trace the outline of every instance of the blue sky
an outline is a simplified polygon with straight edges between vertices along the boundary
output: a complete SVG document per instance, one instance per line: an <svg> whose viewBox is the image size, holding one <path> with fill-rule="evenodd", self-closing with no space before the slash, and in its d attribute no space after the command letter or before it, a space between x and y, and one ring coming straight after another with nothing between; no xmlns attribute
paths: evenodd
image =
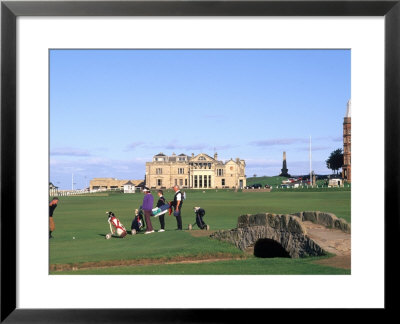
<svg viewBox="0 0 400 324"><path fill-rule="evenodd" d="M347 102L350 98L350 50L50 50L50 181L62 189L72 189L72 174L74 174L74 188L84 188L93 177L112 177L120 179L144 179L145 163L158 153L197 154L203 152L213 156L215 150L222 161L237 157L246 160L246 176L278 175L282 166L282 154L286 151L289 174L305 174L309 172L309 137L312 136L312 169L319 174L330 174L324 163L334 149L342 148L342 125Z"/></svg>

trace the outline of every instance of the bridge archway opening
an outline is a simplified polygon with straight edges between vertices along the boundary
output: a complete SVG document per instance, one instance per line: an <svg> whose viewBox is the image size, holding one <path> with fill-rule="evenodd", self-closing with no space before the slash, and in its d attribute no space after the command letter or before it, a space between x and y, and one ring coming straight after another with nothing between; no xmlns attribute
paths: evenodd
<svg viewBox="0 0 400 324"><path fill-rule="evenodd" d="M254 248L254 256L262 258L273 258L277 257L284 258L290 258L290 257L289 253L285 250L281 244L271 239L263 238L264 239L260 239L255 243Z"/></svg>

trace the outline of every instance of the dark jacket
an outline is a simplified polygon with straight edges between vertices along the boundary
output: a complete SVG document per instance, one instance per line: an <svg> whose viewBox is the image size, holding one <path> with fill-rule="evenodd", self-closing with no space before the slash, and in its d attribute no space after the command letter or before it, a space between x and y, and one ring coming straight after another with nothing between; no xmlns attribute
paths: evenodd
<svg viewBox="0 0 400 324"><path fill-rule="evenodd" d="M175 194L174 199L172 203L172 205L176 210L177 204L177 196L180 192L181 195L181 199L179 207L181 209L183 205L183 194L178 190Z"/></svg>
<svg viewBox="0 0 400 324"><path fill-rule="evenodd" d="M158 201L156 207L158 207L158 208L166 204L165 198L162 196L161 196Z"/></svg>
<svg viewBox="0 0 400 324"><path fill-rule="evenodd" d="M54 205L49 206L49 216L52 217L53 215L53 213L55 209L57 206L57 204L52 204Z"/></svg>

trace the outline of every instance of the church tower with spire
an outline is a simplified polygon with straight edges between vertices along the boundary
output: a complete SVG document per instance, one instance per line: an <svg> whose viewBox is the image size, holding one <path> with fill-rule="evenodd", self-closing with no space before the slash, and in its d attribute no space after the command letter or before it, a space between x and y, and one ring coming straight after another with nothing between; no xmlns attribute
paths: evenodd
<svg viewBox="0 0 400 324"><path fill-rule="evenodd" d="M344 158L343 164L342 171L343 169L343 173L342 175L345 180L346 181L350 183L351 181L351 99L350 99L347 104L347 109L343 124L343 160Z"/></svg>

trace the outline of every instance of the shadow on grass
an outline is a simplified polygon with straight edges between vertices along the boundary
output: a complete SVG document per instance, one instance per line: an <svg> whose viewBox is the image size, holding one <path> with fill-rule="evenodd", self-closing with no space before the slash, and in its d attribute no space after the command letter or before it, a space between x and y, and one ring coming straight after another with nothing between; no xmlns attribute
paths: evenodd
<svg viewBox="0 0 400 324"><path fill-rule="evenodd" d="M112 238L120 239L124 237L120 237L118 236L112 235L111 239ZM106 234L98 234L98 236L106 237ZM127 234L132 235L130 233Z"/></svg>

